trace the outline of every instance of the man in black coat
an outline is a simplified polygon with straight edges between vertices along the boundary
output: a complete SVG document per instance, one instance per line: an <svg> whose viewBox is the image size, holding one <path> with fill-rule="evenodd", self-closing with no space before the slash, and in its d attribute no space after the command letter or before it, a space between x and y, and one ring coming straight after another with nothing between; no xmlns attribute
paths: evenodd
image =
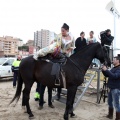
<svg viewBox="0 0 120 120"><path fill-rule="evenodd" d="M75 47L77 47L73 50L76 52L78 52L83 46L87 45L86 41L85 37L84 39L85 34L86 33L82 32L80 33L80 37L77 38L75 42Z"/></svg>

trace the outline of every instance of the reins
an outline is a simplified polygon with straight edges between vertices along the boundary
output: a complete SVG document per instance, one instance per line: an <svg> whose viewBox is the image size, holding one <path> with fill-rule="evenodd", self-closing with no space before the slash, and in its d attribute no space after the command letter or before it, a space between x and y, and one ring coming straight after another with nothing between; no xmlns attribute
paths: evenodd
<svg viewBox="0 0 120 120"><path fill-rule="evenodd" d="M85 73L85 71L83 69L79 68L73 60L69 57L68 57L65 55L76 67L81 73L82 71L83 77Z"/></svg>

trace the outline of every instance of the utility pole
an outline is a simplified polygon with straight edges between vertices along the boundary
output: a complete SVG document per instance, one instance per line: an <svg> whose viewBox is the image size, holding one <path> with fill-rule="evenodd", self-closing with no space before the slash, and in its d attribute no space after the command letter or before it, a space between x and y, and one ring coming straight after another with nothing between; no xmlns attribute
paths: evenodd
<svg viewBox="0 0 120 120"><path fill-rule="evenodd" d="M117 48L116 43L117 45L116 36L116 18L114 13L114 34L113 47L113 56L116 56L116 46ZM115 9L115 0L113 0L114 6Z"/></svg>

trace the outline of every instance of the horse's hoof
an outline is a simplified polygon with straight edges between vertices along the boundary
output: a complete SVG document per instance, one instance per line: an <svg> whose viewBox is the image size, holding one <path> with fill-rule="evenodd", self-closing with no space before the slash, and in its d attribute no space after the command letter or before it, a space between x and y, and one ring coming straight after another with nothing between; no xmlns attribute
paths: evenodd
<svg viewBox="0 0 120 120"><path fill-rule="evenodd" d="M30 114L29 117L29 119L34 119L35 118L33 114Z"/></svg>
<svg viewBox="0 0 120 120"><path fill-rule="evenodd" d="M71 113L70 116L72 118L78 118L76 117L78 116L73 113Z"/></svg>
<svg viewBox="0 0 120 120"><path fill-rule="evenodd" d="M52 105L49 105L50 108L56 108Z"/></svg>
<svg viewBox="0 0 120 120"><path fill-rule="evenodd" d="M68 118L64 118L64 120L70 120Z"/></svg>
<svg viewBox="0 0 120 120"><path fill-rule="evenodd" d="M64 115L64 120L69 120L68 116Z"/></svg>

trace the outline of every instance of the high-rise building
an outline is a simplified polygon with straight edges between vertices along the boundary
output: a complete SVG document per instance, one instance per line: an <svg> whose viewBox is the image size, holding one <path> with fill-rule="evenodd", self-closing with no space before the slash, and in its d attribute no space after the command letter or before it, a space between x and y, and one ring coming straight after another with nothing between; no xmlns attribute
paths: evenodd
<svg viewBox="0 0 120 120"><path fill-rule="evenodd" d="M10 36L6 36L4 37L0 37L0 51L2 52L3 50L4 55L7 56L14 56L18 54L18 43L19 39L18 38L14 38Z"/></svg>
<svg viewBox="0 0 120 120"><path fill-rule="evenodd" d="M38 31L34 32L34 45L35 47L40 46L40 48L43 48L49 45L52 40L54 40L56 34L55 33L48 30L41 29L41 31Z"/></svg>

